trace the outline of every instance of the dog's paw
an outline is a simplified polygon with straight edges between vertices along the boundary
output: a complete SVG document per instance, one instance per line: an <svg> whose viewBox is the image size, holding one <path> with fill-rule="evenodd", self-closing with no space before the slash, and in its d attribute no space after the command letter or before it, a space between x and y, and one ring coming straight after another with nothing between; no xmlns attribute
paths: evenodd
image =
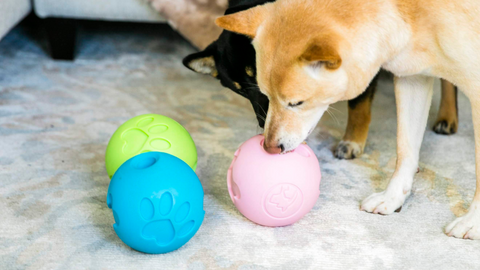
<svg viewBox="0 0 480 270"><path fill-rule="evenodd" d="M473 202L468 212L463 216L456 219L452 222L446 227L445 232L448 236L452 236L458 238L470 239L474 239L479 240L480 238L480 202Z"/></svg>
<svg viewBox="0 0 480 270"><path fill-rule="evenodd" d="M357 143L352 141L344 141L342 140L337 146L334 153L335 157L339 159L353 159L357 157L362 154L363 150L363 149L360 144Z"/></svg>
<svg viewBox="0 0 480 270"><path fill-rule="evenodd" d="M450 135L455 133L457 132L458 122L457 124L458 121L454 119L440 119L438 120L437 120L433 127L434 132L438 134L446 135Z"/></svg>
<svg viewBox="0 0 480 270"><path fill-rule="evenodd" d="M379 193L375 193L364 199L361 205L361 210L364 211L376 214L388 215L394 212L399 212L408 194L403 193L402 191L398 192L389 192L386 190Z"/></svg>

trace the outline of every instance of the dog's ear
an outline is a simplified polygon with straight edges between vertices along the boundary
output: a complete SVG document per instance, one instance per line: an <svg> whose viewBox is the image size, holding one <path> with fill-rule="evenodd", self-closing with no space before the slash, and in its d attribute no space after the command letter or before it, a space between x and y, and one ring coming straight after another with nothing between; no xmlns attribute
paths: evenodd
<svg viewBox="0 0 480 270"><path fill-rule="evenodd" d="M217 77L218 73L213 55L214 51L214 43L213 43L203 51L191 54L187 56L183 59L183 64L188 68L196 72L213 76L213 77Z"/></svg>
<svg viewBox="0 0 480 270"><path fill-rule="evenodd" d="M337 69L341 66L342 60L335 46L328 41L315 41L310 44L302 55L301 58L307 61L312 62L319 62L324 63L326 68L333 70Z"/></svg>
<svg viewBox="0 0 480 270"><path fill-rule="evenodd" d="M226 30L240 34L245 35L253 39L255 36L258 28L268 15L270 11L273 7L271 3L267 3L267 4L254 7L247 10L231 14L217 18L215 22L218 26Z"/></svg>

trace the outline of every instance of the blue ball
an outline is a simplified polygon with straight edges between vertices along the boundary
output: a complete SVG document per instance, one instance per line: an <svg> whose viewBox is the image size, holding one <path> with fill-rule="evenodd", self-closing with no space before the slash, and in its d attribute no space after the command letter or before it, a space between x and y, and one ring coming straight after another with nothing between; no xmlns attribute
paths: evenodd
<svg viewBox="0 0 480 270"><path fill-rule="evenodd" d="M196 174L184 161L167 153L155 152L146 152L138 155L126 161L115 173L109 185L107 197L107 204L112 210L115 221L113 227L117 235L125 244L138 251L155 254L168 252L178 249L190 240L198 230L204 220L203 199L204 195L202 186Z"/></svg>

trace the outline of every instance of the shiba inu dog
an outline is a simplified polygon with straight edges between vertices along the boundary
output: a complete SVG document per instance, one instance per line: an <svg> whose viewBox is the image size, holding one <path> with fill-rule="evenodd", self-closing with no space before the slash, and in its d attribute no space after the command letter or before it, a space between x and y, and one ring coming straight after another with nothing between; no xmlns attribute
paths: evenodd
<svg viewBox="0 0 480 270"><path fill-rule="evenodd" d="M199 73L210 75L219 80L222 85L250 100L260 127L264 127L266 114L269 106L269 100L258 88L256 78L255 52L249 37L224 30L219 38L202 51L186 56L183 61L184 65L190 69ZM371 115L371 107L377 84L377 76L370 83L366 90L356 98L348 101L348 121L345 133L334 152L336 157L342 159L352 159L362 154L367 139ZM433 128L436 133L443 134L452 134L456 132L458 123L456 100L457 96L456 89L451 83L442 80L442 100L437 120ZM274 0L231 0L226 14L230 14L273 1Z"/></svg>
<svg viewBox="0 0 480 270"><path fill-rule="evenodd" d="M361 210L378 214L390 214L402 206L406 198L410 194L414 175L418 167L419 152L424 133L432 97L434 77L443 78L458 86L470 100L475 134L477 181L477 189L467 214L455 220L445 228L448 235L461 238L480 239L480 52L480 0L449 1L445 0L375 0L371 1L349 0L280 0L219 18L215 21L221 28L251 37L256 54L256 78L260 89L270 100L265 126L265 149L273 154L293 150L308 136L330 104L343 100L351 100L361 95L382 67L394 74L395 92L397 107L397 163L395 171L385 191L371 195L361 203Z"/></svg>

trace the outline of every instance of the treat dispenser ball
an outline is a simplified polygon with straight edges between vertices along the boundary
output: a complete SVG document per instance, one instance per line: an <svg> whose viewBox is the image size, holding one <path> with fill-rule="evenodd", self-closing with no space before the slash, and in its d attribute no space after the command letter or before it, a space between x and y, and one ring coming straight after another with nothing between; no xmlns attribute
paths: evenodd
<svg viewBox="0 0 480 270"><path fill-rule="evenodd" d="M112 178L108 188L107 199L107 206L112 209L115 222L113 227L117 235L125 244L138 251L155 254L168 252L178 249L190 240L195 234L201 225L204 217L203 202L204 195L202 186L197 176L187 163L172 155L160 152L146 152L138 155L128 160L120 166Z"/></svg>
<svg viewBox="0 0 480 270"><path fill-rule="evenodd" d="M318 160L313 152L306 144L302 144L293 151L286 154L269 154L263 148L264 136L257 135L243 143L235 153L235 156L228 171L227 182L230 196L237 209L247 218L258 224L273 227L290 225L299 220L313 208L319 195L319 186L321 179L321 174Z"/></svg>
<svg viewBox="0 0 480 270"><path fill-rule="evenodd" d="M168 117L156 114L147 114L135 117L129 120L120 126L113 135L108 143L105 160L107 172L110 178L112 178L117 169L127 160L141 153L152 151L158 151L167 153L175 156L186 162L195 171L197 163L197 153L195 145L190 135L183 126L174 120Z"/></svg>

